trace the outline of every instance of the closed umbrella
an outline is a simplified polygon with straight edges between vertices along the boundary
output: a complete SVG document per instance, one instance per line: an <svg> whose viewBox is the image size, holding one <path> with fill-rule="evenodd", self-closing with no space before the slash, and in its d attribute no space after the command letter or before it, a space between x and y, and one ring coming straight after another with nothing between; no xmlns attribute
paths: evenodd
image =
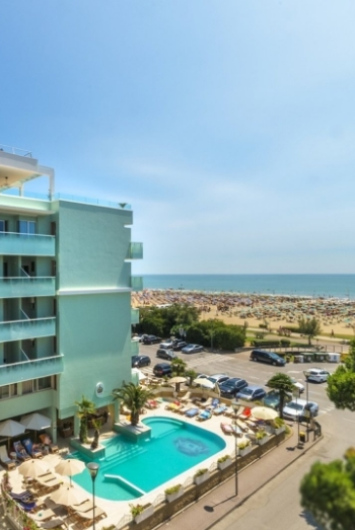
<svg viewBox="0 0 355 530"><path fill-rule="evenodd" d="M70 477L70 485L71 483L71 478L72 476L80 473L85 469L85 465L82 461L75 459L65 459L55 466L55 471L61 475L68 476Z"/></svg>
<svg viewBox="0 0 355 530"><path fill-rule="evenodd" d="M51 427L51 419L44 415L36 412L37 413L32 413L21 418L21 424L26 428L30 430L40 431Z"/></svg>
<svg viewBox="0 0 355 530"><path fill-rule="evenodd" d="M278 412L268 407L261 406L257 406L252 409L251 414L255 419L267 421L272 420L278 417Z"/></svg>
<svg viewBox="0 0 355 530"><path fill-rule="evenodd" d="M45 474L48 470L46 465L41 461L37 459L32 459L34 460L28 460L20 464L18 468L19 473L25 477L36 478L40 476Z"/></svg>

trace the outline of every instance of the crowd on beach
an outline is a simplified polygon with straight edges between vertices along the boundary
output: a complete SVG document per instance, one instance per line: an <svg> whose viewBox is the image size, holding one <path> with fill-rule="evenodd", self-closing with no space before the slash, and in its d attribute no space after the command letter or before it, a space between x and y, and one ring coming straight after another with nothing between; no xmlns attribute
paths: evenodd
<svg viewBox="0 0 355 530"><path fill-rule="evenodd" d="M346 299L317 297L319 298L284 295L275 295L228 293L224 292L216 293L201 292L169 289L163 290L158 289L152 290L146 289L140 292L132 293L132 307L145 307L149 306L164 307L174 304L185 304L192 305L198 308L202 319L213 318L220 318L229 323L246 324L256 327L265 322L276 329L289 325L298 325L298 319L315 317L320 320L323 331L331 336L337 333L351 334L355 333L355 300Z"/></svg>

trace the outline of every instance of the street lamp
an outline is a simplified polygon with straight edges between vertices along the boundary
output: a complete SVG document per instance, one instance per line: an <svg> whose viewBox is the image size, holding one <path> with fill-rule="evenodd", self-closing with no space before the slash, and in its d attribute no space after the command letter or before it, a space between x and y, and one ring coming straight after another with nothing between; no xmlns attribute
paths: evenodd
<svg viewBox="0 0 355 530"><path fill-rule="evenodd" d="M99 470L100 465L94 462L89 462L86 466L91 476L93 488L93 530L95 530L95 480Z"/></svg>
<svg viewBox="0 0 355 530"><path fill-rule="evenodd" d="M306 392L307 412L310 412L308 408L309 396L309 386L308 375L307 371L303 371L306 383ZM308 443L309 435L309 417L307 417L307 441Z"/></svg>
<svg viewBox="0 0 355 530"><path fill-rule="evenodd" d="M232 406L234 411L235 435L235 495L238 496L238 457L237 430L238 425L237 422L238 411L240 407L240 403L237 400L232 402Z"/></svg>

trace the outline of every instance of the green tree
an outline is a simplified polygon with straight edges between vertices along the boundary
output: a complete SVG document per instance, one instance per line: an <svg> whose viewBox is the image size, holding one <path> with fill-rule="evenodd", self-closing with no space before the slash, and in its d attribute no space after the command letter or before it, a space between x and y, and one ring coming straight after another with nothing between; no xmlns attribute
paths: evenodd
<svg viewBox="0 0 355 530"><path fill-rule="evenodd" d="M290 377L283 373L277 373L267 382L267 386L271 388L279 391L280 398L279 407L279 416L283 419L283 410L287 394L291 393L294 389L294 385Z"/></svg>
<svg viewBox="0 0 355 530"><path fill-rule="evenodd" d="M348 530L354 527L355 499L355 452L354 448L350 448L344 456L344 460L336 460L329 463L325 463L317 462L313 464L308 474L305 475L301 483L300 489L301 497L301 505L312 514L316 521L323 527L332 530Z"/></svg>
<svg viewBox="0 0 355 530"><path fill-rule="evenodd" d="M355 339L353 339L350 344L349 354L347 356L344 365L340 365L334 373L328 377L327 384L327 393L330 400L335 404L336 408L343 409L348 409L351 411L355 411Z"/></svg>
<svg viewBox="0 0 355 530"><path fill-rule="evenodd" d="M119 400L126 406L130 413L131 424L134 426L138 424L139 422L141 412L148 400L154 396L151 390L142 388L140 385L136 385L133 383L125 383L122 388L114 389L113 392L113 400Z"/></svg>
<svg viewBox="0 0 355 530"><path fill-rule="evenodd" d="M82 396L81 402L76 401L75 404L78 408L77 414L79 418L80 422L79 433L79 438L81 443L87 443L88 439L88 420L89 416L95 413L95 404L91 401Z"/></svg>
<svg viewBox="0 0 355 530"><path fill-rule="evenodd" d="M308 344L311 345L311 342L312 338L313 338L321 333L321 327L320 323L318 319L314 317L310 318L310 319L302 317L298 322L298 328L300 333L305 335L308 336Z"/></svg>
<svg viewBox="0 0 355 530"><path fill-rule="evenodd" d="M179 358L174 358L171 362L171 367L173 376L184 376L186 371L187 365L185 361Z"/></svg>
<svg viewBox="0 0 355 530"><path fill-rule="evenodd" d="M192 369L187 369L189 370L186 370L184 375L188 378L189 382L189 385L191 385L193 380L196 378L197 378L197 373L196 371Z"/></svg>

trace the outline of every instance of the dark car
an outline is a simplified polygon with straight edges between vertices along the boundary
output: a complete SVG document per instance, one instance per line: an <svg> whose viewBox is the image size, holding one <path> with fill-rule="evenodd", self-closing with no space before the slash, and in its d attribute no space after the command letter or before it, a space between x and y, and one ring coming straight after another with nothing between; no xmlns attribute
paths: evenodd
<svg viewBox="0 0 355 530"><path fill-rule="evenodd" d="M156 344L161 342L162 339L160 337L153 335L145 335L143 338L143 343L148 345L152 344Z"/></svg>
<svg viewBox="0 0 355 530"><path fill-rule="evenodd" d="M248 382L246 380L239 378L231 378L218 385L220 386L219 387L220 393L222 397L231 398L233 398L236 394L237 393L243 389L248 386Z"/></svg>
<svg viewBox="0 0 355 530"><path fill-rule="evenodd" d="M132 356L131 362L131 366L134 367L138 367L149 366L151 362L151 360L148 356L142 355L134 355L136 356Z"/></svg>
<svg viewBox="0 0 355 530"><path fill-rule="evenodd" d="M237 397L244 400L251 401L261 400L265 397L266 393L264 389L261 387L254 385L249 385L237 393L236 397Z"/></svg>
<svg viewBox="0 0 355 530"><path fill-rule="evenodd" d="M203 346L196 344L188 344L188 345L182 348L181 351L186 354L191 354L203 351Z"/></svg>
<svg viewBox="0 0 355 530"><path fill-rule="evenodd" d="M187 343L184 341L175 341L173 345L173 350L175 351L179 351L186 346L187 346Z"/></svg>
<svg viewBox="0 0 355 530"><path fill-rule="evenodd" d="M171 365L168 363L159 363L154 366L153 371L154 375L158 377L168 376L172 374Z"/></svg>
<svg viewBox="0 0 355 530"><path fill-rule="evenodd" d="M171 360L177 357L176 353L171 349L158 348L156 355L159 358L170 360Z"/></svg>
<svg viewBox="0 0 355 530"><path fill-rule="evenodd" d="M255 361L262 362L274 365L275 366L285 366L286 364L286 360L280 356L273 352L262 350L260 350L256 349L252 351L250 356L250 360Z"/></svg>

